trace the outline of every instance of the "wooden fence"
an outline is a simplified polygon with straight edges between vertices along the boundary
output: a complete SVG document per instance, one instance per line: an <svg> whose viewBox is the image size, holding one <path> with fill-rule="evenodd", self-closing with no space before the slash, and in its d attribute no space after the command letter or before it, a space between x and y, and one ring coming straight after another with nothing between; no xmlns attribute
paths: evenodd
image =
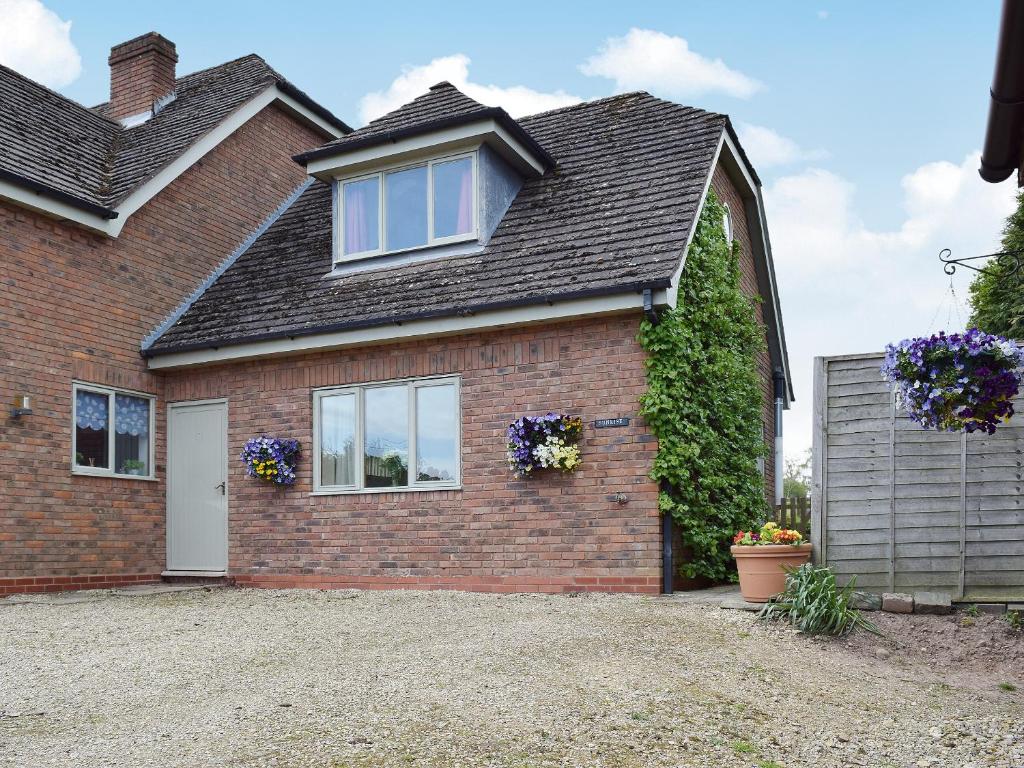
<svg viewBox="0 0 1024 768"><path fill-rule="evenodd" d="M782 527L794 529L805 535L805 537L810 536L811 530L811 505L808 497L784 497L779 504L774 507L772 519Z"/></svg>
<svg viewBox="0 0 1024 768"><path fill-rule="evenodd" d="M921 428L896 406L892 392L880 374L880 353L815 359L812 533L816 561L827 563L844 582L856 574L858 586L873 591L937 590L950 592L955 598L980 601L1024 600L1024 467L1024 402L1017 402L1018 414L993 435L938 432Z"/></svg>

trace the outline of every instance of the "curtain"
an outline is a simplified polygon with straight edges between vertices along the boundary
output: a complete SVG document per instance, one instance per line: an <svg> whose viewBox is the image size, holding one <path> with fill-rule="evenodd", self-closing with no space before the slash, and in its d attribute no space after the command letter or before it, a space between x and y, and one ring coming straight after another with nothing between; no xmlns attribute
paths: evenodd
<svg viewBox="0 0 1024 768"><path fill-rule="evenodd" d="M472 228L473 211L472 188L472 162L466 161L465 167L462 174L460 189L458 209L457 226L456 233L460 234L469 232Z"/></svg>
<svg viewBox="0 0 1024 768"><path fill-rule="evenodd" d="M367 226L367 215L369 185L357 184L352 184L344 187L345 227L345 253L355 253L370 250Z"/></svg>
<svg viewBox="0 0 1024 768"><path fill-rule="evenodd" d="M78 428L98 431L107 429L108 423L108 399L107 395L79 389L76 393L75 411L76 415L76 424Z"/></svg>
<svg viewBox="0 0 1024 768"><path fill-rule="evenodd" d="M125 395L115 394L115 433L145 438L149 436L149 427L150 405L147 399Z"/></svg>

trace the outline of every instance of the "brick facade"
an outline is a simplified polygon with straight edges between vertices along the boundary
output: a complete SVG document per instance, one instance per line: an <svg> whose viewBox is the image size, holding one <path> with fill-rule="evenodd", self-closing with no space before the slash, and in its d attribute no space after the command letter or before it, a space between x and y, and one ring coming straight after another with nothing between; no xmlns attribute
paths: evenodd
<svg viewBox="0 0 1024 768"><path fill-rule="evenodd" d="M229 571L238 583L268 586L450 587L479 590L540 591L602 590L660 592L660 530L656 485L646 477L657 442L635 415L644 388L643 352L636 340L640 315L636 314L271 360L248 362L167 374L166 395L169 401L227 397L229 418ZM438 374L461 374L462 413L462 490L311 496L312 389L322 387ZM626 428L584 429L584 467L574 473L515 480L505 460L505 427L519 415L544 413L551 410L580 415L586 425L598 418L628 416L633 422ZM246 477L238 456L246 439L263 433L298 439L306 451L294 487L283 490Z"/></svg>
<svg viewBox="0 0 1024 768"><path fill-rule="evenodd" d="M59 580L18 587L77 586L84 575L105 579L102 584L158 578L164 563L163 407L157 408L157 481L71 475L72 379L155 394L163 404L162 379L149 373L139 354L140 341L229 253L304 180L304 171L290 159L292 154L320 145L324 139L275 107L267 107L130 217L116 240L0 201L0 404L0 590L13 586L11 579L42 578ZM31 395L34 414L16 420L8 417L9 405L18 394Z"/></svg>
<svg viewBox="0 0 1024 768"><path fill-rule="evenodd" d="M494 591L622 591L656 593L661 589L661 535L656 486L647 476L657 442L636 414L645 383L642 352L636 340L640 312L441 338L150 374L138 353L140 340L304 178L289 156L320 141L273 107L258 116L133 216L116 242L17 208L0 206L0 251L11 256L2 263L0 402L9 403L17 393L31 394L35 414L20 420L7 419L0 443L0 593L102 586L157 579L164 568L166 417L168 402L226 397L229 426L229 572L237 583L256 586L452 588ZM442 374L461 376L462 486L460 490L311 495L312 393L315 388ZM71 380L149 392L157 397L156 481L71 475ZM629 427L584 431L582 468L575 473L516 480L505 466L504 427L517 416L550 410L579 414L588 426L596 418L629 416ZM247 478L237 457L246 438L264 433L300 439L304 452L294 487L279 489ZM743 204L725 174L716 170L713 188L730 206L743 253L743 287L753 295L757 290ZM774 432L770 364L766 353L760 363L765 390L765 429L770 442Z"/></svg>

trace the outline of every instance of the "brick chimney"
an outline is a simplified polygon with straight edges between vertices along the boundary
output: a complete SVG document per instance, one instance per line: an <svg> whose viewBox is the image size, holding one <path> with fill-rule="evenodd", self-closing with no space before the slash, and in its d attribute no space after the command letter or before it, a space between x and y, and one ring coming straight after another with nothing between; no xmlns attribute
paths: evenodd
<svg viewBox="0 0 1024 768"><path fill-rule="evenodd" d="M175 44L155 32L151 32L112 47L109 58L110 74L110 101L106 112L107 116L118 120L148 112L156 101L173 92L175 85L175 67L178 59Z"/></svg>

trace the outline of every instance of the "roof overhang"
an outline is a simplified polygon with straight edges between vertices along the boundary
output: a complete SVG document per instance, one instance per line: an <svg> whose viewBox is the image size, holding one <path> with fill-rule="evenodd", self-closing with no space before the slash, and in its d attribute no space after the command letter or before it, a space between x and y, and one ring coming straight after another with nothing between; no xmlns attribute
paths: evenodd
<svg viewBox="0 0 1024 768"><path fill-rule="evenodd" d="M343 136L342 124L323 108L311 109L306 96L289 84L276 83L241 106L193 144L184 152L166 165L112 208L105 208L31 180L8 173L0 173L0 197L20 205L64 221L69 221L93 231L114 238L118 237L130 216L267 106L273 104L327 136Z"/></svg>
<svg viewBox="0 0 1024 768"><path fill-rule="evenodd" d="M458 150L486 143L516 169L527 176L538 176L554 165L554 160L517 124L503 110L489 108L474 112L418 125L410 128L347 141L337 146L330 145L296 156L294 160L304 164L310 174L325 181L337 176L354 174L380 165L417 159L428 155Z"/></svg>
<svg viewBox="0 0 1024 768"><path fill-rule="evenodd" d="M1017 170L1019 187L1024 185L1024 178L1019 171L1024 165L1024 4L1013 0L1004 0L998 42L995 67L990 93L990 107L979 171L985 181L997 183L1007 179Z"/></svg>
<svg viewBox="0 0 1024 768"><path fill-rule="evenodd" d="M650 290L653 306L668 305L667 285L655 286L625 286L607 289L605 293L591 292L555 299L492 305L480 308L374 324L353 323L303 334L277 335L268 338L222 342L215 346L200 344L147 351L148 367L154 370L174 369L207 364L326 351L365 345L390 343L491 329L523 326L575 318L644 311L644 294Z"/></svg>

